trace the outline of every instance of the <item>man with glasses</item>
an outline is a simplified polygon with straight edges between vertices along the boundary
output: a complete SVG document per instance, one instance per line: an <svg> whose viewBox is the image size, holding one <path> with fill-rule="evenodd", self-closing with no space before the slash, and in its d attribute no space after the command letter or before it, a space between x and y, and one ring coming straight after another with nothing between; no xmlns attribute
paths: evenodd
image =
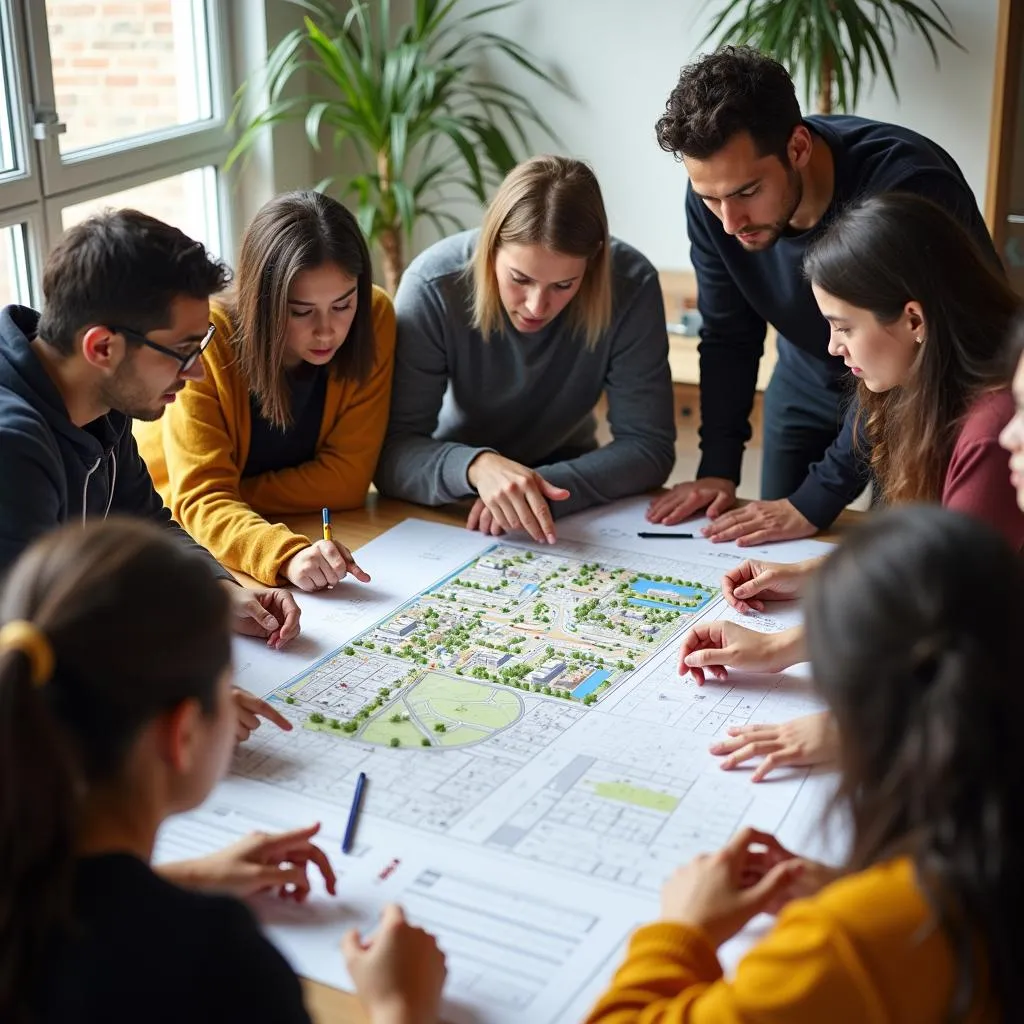
<svg viewBox="0 0 1024 1024"><path fill-rule="evenodd" d="M237 632L264 637L271 647L281 647L299 633L299 610L291 594L281 589L245 590L174 522L156 491L131 433L131 419L156 420L189 380L203 379L202 354L215 330L209 322L209 297L226 286L231 271L179 230L131 209L98 215L69 230L48 257L43 271L43 313L14 304L0 310L0 574L40 534L63 523L116 514L146 517L164 524L211 561L211 568L231 587ZM247 716L240 713L240 736L256 725L252 711L270 714L267 705L256 701Z"/></svg>

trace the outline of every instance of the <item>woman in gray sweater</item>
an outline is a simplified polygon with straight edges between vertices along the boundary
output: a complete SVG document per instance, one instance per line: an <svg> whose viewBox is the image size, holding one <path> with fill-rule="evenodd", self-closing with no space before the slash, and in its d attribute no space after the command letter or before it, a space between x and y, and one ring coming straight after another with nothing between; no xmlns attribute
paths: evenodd
<svg viewBox="0 0 1024 1024"><path fill-rule="evenodd" d="M398 335L389 427L375 478L380 492L431 506L477 496L466 525L495 535L522 528L538 541L555 541L554 517L661 486L673 466L675 430L663 302L656 271L644 256L626 243L610 238L598 181L585 163L563 157L539 156L518 166L507 176L489 208L481 228L444 239L423 252L405 271L395 299ZM593 410L604 391L613 441L598 448Z"/></svg>

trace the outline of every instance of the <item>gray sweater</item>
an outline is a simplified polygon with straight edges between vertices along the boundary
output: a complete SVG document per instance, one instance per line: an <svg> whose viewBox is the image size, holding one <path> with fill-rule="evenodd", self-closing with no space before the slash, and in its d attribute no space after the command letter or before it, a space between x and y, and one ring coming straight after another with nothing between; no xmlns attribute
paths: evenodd
<svg viewBox="0 0 1024 1024"><path fill-rule="evenodd" d="M505 330L486 341L471 324L472 285L464 271L473 254L479 232L474 230L443 239L418 256L404 273L395 300L398 330L395 372L389 424L375 479L378 489L388 495L428 505L449 503L475 494L466 477L469 464L482 451L493 451L537 470L553 484L570 490L571 498L551 504L554 515L562 515L661 486L674 464L675 425L663 302L656 271L644 256L624 242L612 240L613 306L611 324L592 351L566 328L567 310L537 334L519 333L505 317ZM597 445L593 408L605 391L613 441L600 449Z"/></svg>

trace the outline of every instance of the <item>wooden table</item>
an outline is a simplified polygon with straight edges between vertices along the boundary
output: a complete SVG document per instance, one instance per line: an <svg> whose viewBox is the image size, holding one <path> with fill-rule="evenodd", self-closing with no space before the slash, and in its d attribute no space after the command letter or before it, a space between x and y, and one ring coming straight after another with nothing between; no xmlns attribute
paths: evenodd
<svg viewBox="0 0 1024 1024"><path fill-rule="evenodd" d="M334 538L351 549L356 549L407 518L416 518L458 526L464 525L468 507L455 505L436 508L428 508L371 494L364 508L331 514ZM367 1024L367 1018L355 996L317 982L303 980L307 1008L316 1024ZM313 539L322 538L322 522L320 514L285 518L290 528ZM832 530L820 536L821 540L836 541L847 527L864 513L844 512ZM337 955L341 958L340 948Z"/></svg>

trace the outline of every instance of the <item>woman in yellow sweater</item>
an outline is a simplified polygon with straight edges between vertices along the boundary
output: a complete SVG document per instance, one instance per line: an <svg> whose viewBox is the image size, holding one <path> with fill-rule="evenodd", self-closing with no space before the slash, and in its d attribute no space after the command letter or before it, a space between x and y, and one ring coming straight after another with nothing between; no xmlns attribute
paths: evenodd
<svg viewBox="0 0 1024 1024"><path fill-rule="evenodd" d="M1020 808L1024 769L1014 754L1024 746L1024 691L1019 684L1018 630L1024 619L1024 569L1007 543L978 522L936 506L910 506L879 514L831 556L812 582L806 606L808 647L817 687L832 709L840 741L840 781L835 803L852 825L851 854L841 873L793 856L771 836L746 830L720 851L681 868L662 891L662 920L637 931L612 985L587 1018L590 1024L729 1024L929 1024L1015 1019L1022 1003L1019 969L1024 960L1024 935L1019 926L1019 867L1024 856L1024 820ZM715 950L761 911L780 912L774 928L739 964L733 978L725 981Z"/></svg>
<svg viewBox="0 0 1024 1024"><path fill-rule="evenodd" d="M364 582L369 579L342 544L325 540L315 542L266 517L357 507L364 504L388 420L395 340L395 317L389 296L372 284L370 255L356 220L342 204L314 190L278 195L257 213L242 241L235 287L220 307L214 306L210 317L217 330L205 354L205 379L189 382L160 421L134 427L139 446L157 487L178 521L223 564L271 585L288 581L307 592L331 586L349 574Z"/></svg>

